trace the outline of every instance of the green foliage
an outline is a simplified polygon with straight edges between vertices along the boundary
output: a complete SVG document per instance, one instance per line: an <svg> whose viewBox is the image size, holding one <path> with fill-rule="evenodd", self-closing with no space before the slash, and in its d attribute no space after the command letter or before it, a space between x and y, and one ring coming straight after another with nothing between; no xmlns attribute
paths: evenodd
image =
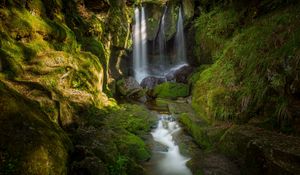
<svg viewBox="0 0 300 175"><path fill-rule="evenodd" d="M216 54L223 48L226 43L228 39L232 37L236 30L239 30L239 14L233 9L224 9L219 7L214 9L211 11L206 13L202 13L195 21L194 27L196 28L196 31L194 51L199 60L205 60L213 58L213 59L217 59Z"/></svg>
<svg viewBox="0 0 300 175"><path fill-rule="evenodd" d="M289 6L284 9L276 10L264 15L257 19L253 19L252 24L243 26L239 25L241 20L248 19L246 15L241 19L233 7L224 9L216 8L207 13L203 13L196 21L196 27L198 30L198 36L197 41L211 52L215 63L203 71L202 69L192 77L191 81L196 82L193 89L193 105L196 111L207 119L231 120L246 122L252 117L260 115L265 115L276 118L278 122L288 121L293 118L291 114L290 107L292 100L288 100L288 93L293 82L298 81L294 78L298 75L297 69L299 57L299 43L300 39L299 22L299 4L293 7ZM257 8L265 8L263 5Z"/></svg>
<svg viewBox="0 0 300 175"><path fill-rule="evenodd" d="M166 98L175 99L178 97L185 97L189 95L189 86L185 84L179 83L170 82L166 82L156 86L154 89L154 96L161 98Z"/></svg>
<svg viewBox="0 0 300 175"><path fill-rule="evenodd" d="M109 168L110 175L126 175L126 169L128 161L128 158L126 156L122 156L120 154L117 158L117 159L114 165L111 165Z"/></svg>

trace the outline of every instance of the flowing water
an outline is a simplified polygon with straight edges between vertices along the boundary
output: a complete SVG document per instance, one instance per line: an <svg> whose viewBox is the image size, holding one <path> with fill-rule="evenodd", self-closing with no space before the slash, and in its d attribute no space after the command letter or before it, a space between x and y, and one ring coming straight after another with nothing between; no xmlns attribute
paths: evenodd
<svg viewBox="0 0 300 175"><path fill-rule="evenodd" d="M183 11L181 7L179 8L178 12L177 29L175 37L175 41L174 48L175 57L171 56L171 54L167 52L166 25L166 17L168 10L167 6L166 6L162 15L160 22L159 30L157 35L159 56L158 54L157 57L158 59L151 60L153 61L148 60L147 43L147 37L145 9L144 7L137 7L135 10L135 23L133 27L133 65L134 77L139 83L148 76L163 77L173 68L182 65L187 64L186 51L184 33L184 26Z"/></svg>
<svg viewBox="0 0 300 175"><path fill-rule="evenodd" d="M167 11L167 7L165 7L163 14L161 18L159 31L158 36L159 52L160 61L159 62L160 69L163 70L165 68L166 62L165 54L166 46L165 28L165 16Z"/></svg>
<svg viewBox="0 0 300 175"><path fill-rule="evenodd" d="M136 8L135 11L135 23L133 27L133 64L134 76L136 80L140 83L144 78L148 76L147 65L147 41L146 22L145 11L144 7L140 8Z"/></svg>
<svg viewBox="0 0 300 175"><path fill-rule="evenodd" d="M176 37L176 47L175 45L176 51L176 64L180 64L185 63L187 62L186 53L185 41L184 32L184 28L182 12L182 8L180 6L178 14L177 28Z"/></svg>
<svg viewBox="0 0 300 175"><path fill-rule="evenodd" d="M180 126L178 124L172 116L164 114L159 114L159 119L157 128L152 131L151 134L153 137L154 141L161 145L158 149L153 148L153 154L151 159L147 167L147 171L148 175L192 175L191 171L187 168L186 163L190 158L185 157L180 153L178 145L174 142L174 135L181 130Z"/></svg>

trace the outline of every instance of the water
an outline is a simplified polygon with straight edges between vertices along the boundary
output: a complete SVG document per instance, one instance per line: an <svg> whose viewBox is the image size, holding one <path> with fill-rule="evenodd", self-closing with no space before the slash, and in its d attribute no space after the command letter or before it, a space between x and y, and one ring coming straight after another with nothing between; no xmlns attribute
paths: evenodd
<svg viewBox="0 0 300 175"><path fill-rule="evenodd" d="M163 77L174 68L180 67L187 64L186 51L184 33L184 21L182 13L183 11L181 7L180 7L178 12L177 29L175 37L174 52L175 56L171 56L173 53L167 53L167 47L166 30L165 32L166 24L166 17L168 9L166 6L162 15L160 23L159 31L157 37L157 42L159 54L154 56L153 55L149 61L148 59L147 44L147 40L145 8L143 7L137 7L135 10L135 23L133 27L133 66L134 76L136 80L140 83L145 78L149 76Z"/></svg>
<svg viewBox="0 0 300 175"><path fill-rule="evenodd" d="M180 131L181 129L178 124L171 115L162 114L158 116L160 117L157 128L151 133L153 137L154 141L155 141L165 146L167 148L164 150L154 150L152 158L149 163L151 164L150 169L148 166L148 171L149 175L192 175L191 171L187 168L186 163L189 159L180 154L179 147L175 142L173 137L176 133Z"/></svg>
<svg viewBox="0 0 300 175"><path fill-rule="evenodd" d="M182 8L180 7L178 14L177 28L176 35L176 46L175 44L176 51L176 63L178 64L185 63L187 62L186 53L185 41L184 32L183 18L182 13Z"/></svg>
<svg viewBox="0 0 300 175"><path fill-rule="evenodd" d="M144 78L148 76L147 65L147 40L146 23L145 10L143 6L140 10L140 8L135 8L135 23L133 27L133 64L134 76L136 80L140 83Z"/></svg>
<svg viewBox="0 0 300 175"><path fill-rule="evenodd" d="M160 26L158 36L159 52L160 61L159 64L161 70L163 70L165 68L166 60L165 55L166 45L165 28L165 16L167 11L167 7L165 7L164 10L164 12L161 18Z"/></svg>

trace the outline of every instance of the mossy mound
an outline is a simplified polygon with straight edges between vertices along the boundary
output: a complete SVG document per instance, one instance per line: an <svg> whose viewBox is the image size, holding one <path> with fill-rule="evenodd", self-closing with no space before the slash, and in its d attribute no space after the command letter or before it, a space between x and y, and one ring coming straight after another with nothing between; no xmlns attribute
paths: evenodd
<svg viewBox="0 0 300 175"><path fill-rule="evenodd" d="M189 95L189 85L184 84L180 83L169 82L165 82L165 83L160 84L155 87L153 91L153 95L156 97L163 98L175 99L179 97L185 97Z"/></svg>
<svg viewBox="0 0 300 175"><path fill-rule="evenodd" d="M155 123L156 117L143 107L135 105L126 104L116 108L112 108L105 111L93 107L89 109L89 111L82 114L84 117L72 140L74 142L76 150L73 155L75 158L72 163L72 172L80 171L84 168L84 171L92 173L96 170L95 167L84 167L84 165L85 161L92 158L96 160L101 160L101 164L104 172L106 171L113 175L122 174L144 174L141 163L149 159L150 157L150 151L142 138L150 131L152 125Z"/></svg>

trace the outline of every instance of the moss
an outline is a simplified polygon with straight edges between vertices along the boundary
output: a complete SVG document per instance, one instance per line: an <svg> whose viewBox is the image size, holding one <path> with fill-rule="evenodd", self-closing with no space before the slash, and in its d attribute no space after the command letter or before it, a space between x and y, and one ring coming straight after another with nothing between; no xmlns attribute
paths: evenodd
<svg viewBox="0 0 300 175"><path fill-rule="evenodd" d="M267 11L258 18L251 17L251 22L245 25L239 25L244 21L250 17L249 14L242 14L239 19L235 7L228 7L224 10L219 8L215 8L209 12L204 14L196 20L196 26L198 26L199 43L198 48L204 46L210 51L213 58L214 64L197 75L193 80L195 84L193 87L193 105L199 114L210 120L235 120L239 122L246 122L252 117L262 116L278 118L278 121L287 121L293 118L289 113L289 107L293 102L288 96L288 92L292 90L288 88L295 79L291 77L298 75L295 71L296 65L292 65L288 62L295 62L298 60L299 30L297 29L299 25L298 4L295 6L285 6L279 10L275 10ZM265 9L263 5L259 3L258 8ZM276 106L276 110L271 110L271 106ZM217 19L218 23L214 23Z"/></svg>
<svg viewBox="0 0 300 175"><path fill-rule="evenodd" d="M154 89L154 96L161 98L166 98L175 99L178 97L185 97L189 95L189 86L185 84L169 82L167 82L156 86Z"/></svg>
<svg viewBox="0 0 300 175"><path fill-rule="evenodd" d="M121 135L117 142L118 148L121 153L129 157L134 159L139 162L148 160L150 157L150 151L147 147L143 140L135 135L128 133L127 134Z"/></svg>
<svg viewBox="0 0 300 175"><path fill-rule="evenodd" d="M210 149L213 145L213 143L211 142L209 137L208 137L206 129L207 125L204 124L200 125L201 124L194 121L193 121L187 113L183 113L179 116L179 120L185 127L192 136L196 143L200 145L202 149Z"/></svg>
<svg viewBox="0 0 300 175"><path fill-rule="evenodd" d="M43 113L39 109L37 105L25 99L17 93L11 90L1 82L2 85L0 89L1 93L0 107L2 112L1 115L0 153L1 157L0 166L0 174L39 174L43 173L52 174L67 174L67 170L68 152L72 150L71 143L65 132L54 123Z"/></svg>
<svg viewBox="0 0 300 175"><path fill-rule="evenodd" d="M106 163L111 174L141 174L143 171L140 164L150 158L150 151L142 138L150 131L152 125L155 123L156 117L143 107L137 105L123 104L125 105L117 106L104 110L98 108L92 107L88 112L83 114L84 128L98 128L87 131L86 133L85 129L81 130L74 139L74 142L78 145L97 145L90 151ZM106 134L102 135L104 131Z"/></svg>

